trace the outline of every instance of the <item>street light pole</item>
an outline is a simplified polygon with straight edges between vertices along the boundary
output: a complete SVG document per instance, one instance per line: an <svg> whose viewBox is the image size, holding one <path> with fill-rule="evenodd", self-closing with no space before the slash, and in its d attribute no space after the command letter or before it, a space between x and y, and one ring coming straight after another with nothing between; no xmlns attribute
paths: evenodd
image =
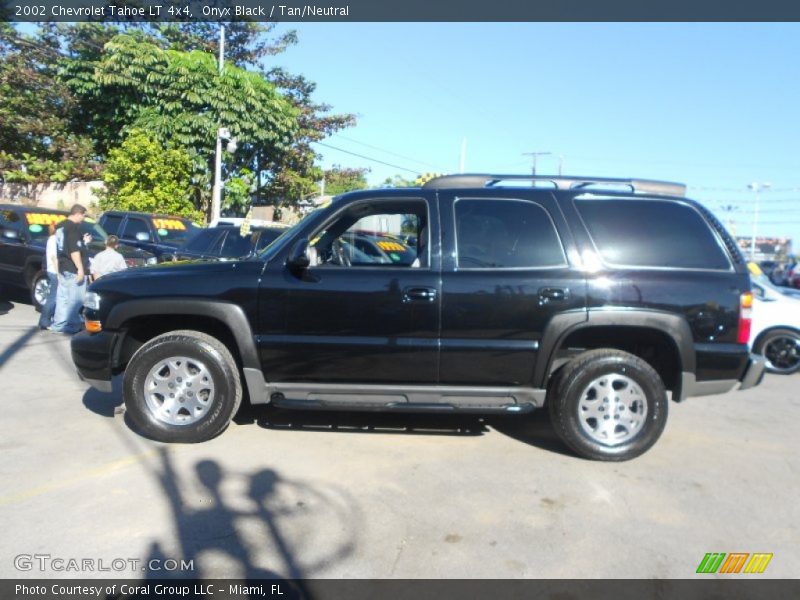
<svg viewBox="0 0 800 600"><path fill-rule="evenodd" d="M532 156L532 175L535 179L537 168L537 157L542 156L550 155L552 152L528 152L522 154L525 156ZM532 185L534 186L537 184L533 180Z"/></svg>
<svg viewBox="0 0 800 600"><path fill-rule="evenodd" d="M212 190L212 203L211 220L212 222L220 218L221 208L221 177L222 145L221 128L218 128L216 134L215 162L214 173L214 182ZM221 24L220 29L219 62L219 73L222 74L224 66L224 53L225 27Z"/></svg>
<svg viewBox="0 0 800 600"><path fill-rule="evenodd" d="M771 187L771 183L762 183L754 182L748 185L748 188L755 192L755 204L754 208L753 221L750 258L754 261L756 252L756 241L760 202L760 192L763 190L767 190Z"/></svg>

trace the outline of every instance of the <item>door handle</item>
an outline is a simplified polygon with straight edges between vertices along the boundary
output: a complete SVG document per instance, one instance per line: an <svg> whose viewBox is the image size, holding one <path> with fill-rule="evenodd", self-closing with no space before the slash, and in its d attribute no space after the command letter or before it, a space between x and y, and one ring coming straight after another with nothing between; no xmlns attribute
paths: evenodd
<svg viewBox="0 0 800 600"><path fill-rule="evenodd" d="M412 287L410 288L406 288L403 292L403 302L421 301L426 302L433 302L436 297L436 288Z"/></svg>
<svg viewBox="0 0 800 600"><path fill-rule="evenodd" d="M569 297L569 288L551 288L540 288L539 291L540 304L544 304L552 301L559 302L567 300Z"/></svg>

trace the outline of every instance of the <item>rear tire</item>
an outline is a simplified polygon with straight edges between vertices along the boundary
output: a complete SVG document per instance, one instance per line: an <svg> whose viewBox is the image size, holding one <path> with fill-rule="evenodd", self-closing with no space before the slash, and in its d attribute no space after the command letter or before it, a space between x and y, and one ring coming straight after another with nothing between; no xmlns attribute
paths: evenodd
<svg viewBox="0 0 800 600"><path fill-rule="evenodd" d="M754 351L767 359L766 368L768 372L787 375L800 371L800 333L794 330L781 328L768 331L756 342Z"/></svg>
<svg viewBox="0 0 800 600"><path fill-rule="evenodd" d="M140 432L152 439L163 442L197 443L211 439L224 430L238 410L242 399L242 386L236 362L225 345L214 337L197 331L179 330L157 336L140 347L130 361L125 371L123 388L126 411Z"/></svg>
<svg viewBox="0 0 800 600"><path fill-rule="evenodd" d="M611 349L600 349L584 352L565 365L550 388L547 399L553 426L563 442L579 455L590 459L608 461L622 461L632 459L646 452L660 437L666 424L668 403L665 387L658 373L645 361L629 353Z"/></svg>

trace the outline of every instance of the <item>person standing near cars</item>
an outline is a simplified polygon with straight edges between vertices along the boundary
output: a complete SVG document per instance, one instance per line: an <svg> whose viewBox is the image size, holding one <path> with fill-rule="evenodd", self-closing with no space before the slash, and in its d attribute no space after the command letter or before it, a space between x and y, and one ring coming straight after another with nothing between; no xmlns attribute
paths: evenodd
<svg viewBox="0 0 800 600"><path fill-rule="evenodd" d="M49 329L52 324L56 306L56 300L58 284L58 261L56 233L56 228L54 223L49 223L49 236L46 243L45 257L47 278L49 285L48 295L45 302L42 307L39 322L39 330Z"/></svg>
<svg viewBox="0 0 800 600"><path fill-rule="evenodd" d="M79 313L83 303L86 286L86 273L84 267L88 260L87 249L83 239L80 226L86 216L86 208L79 204L74 204L71 209L70 213L63 225L63 244L59 252L59 264L58 287L54 320L51 330L56 332L72 334L76 333L84 327Z"/></svg>
<svg viewBox="0 0 800 600"><path fill-rule="evenodd" d="M127 266L123 257L117 250L119 243L118 237L114 235L109 235L106 241L106 249L97 254L91 261L91 274L95 280L104 275L115 272L125 270Z"/></svg>

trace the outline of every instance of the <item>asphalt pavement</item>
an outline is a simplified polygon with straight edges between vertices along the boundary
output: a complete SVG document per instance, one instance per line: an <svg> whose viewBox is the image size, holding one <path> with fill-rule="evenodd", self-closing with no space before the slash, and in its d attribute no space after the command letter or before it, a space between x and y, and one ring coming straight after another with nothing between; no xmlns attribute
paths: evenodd
<svg viewBox="0 0 800 600"><path fill-rule="evenodd" d="M24 303L0 301L0 386L3 406L0 421L0 577L165 577L456 578L693 578L700 562L708 552L773 553L763 577L800 576L800 467L796 418L800 417L800 377L767 376L759 388L671 404L666 430L654 448L637 460L615 464L586 461L571 454L556 438L545 413L503 418L294 412L263 407L246 411L220 437L199 445L162 445L137 436L126 422L117 380L114 393L98 393L79 380L71 364L68 337L37 330L34 308Z"/></svg>

